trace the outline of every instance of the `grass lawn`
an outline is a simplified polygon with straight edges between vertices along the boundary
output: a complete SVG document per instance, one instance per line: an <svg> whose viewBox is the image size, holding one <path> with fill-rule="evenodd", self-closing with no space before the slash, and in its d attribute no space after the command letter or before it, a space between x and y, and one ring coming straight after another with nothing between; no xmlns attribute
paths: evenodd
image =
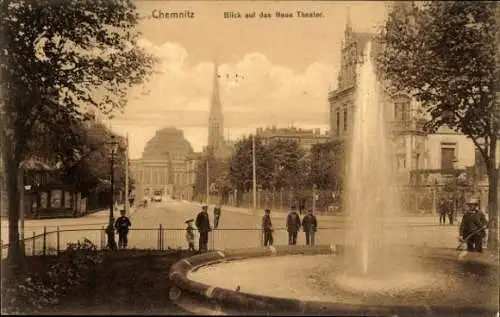
<svg viewBox="0 0 500 317"><path fill-rule="evenodd" d="M170 266L177 261L191 254L186 251L171 251L167 252L151 251L127 250L107 253L103 262L99 265L93 274L94 276L85 283L69 290L67 294L61 298L60 303L55 307L46 308L41 311L34 313L51 315L58 314L152 314L185 314L169 300L168 294L171 283L168 276ZM41 264L42 257L27 257L30 271L44 269ZM45 259L45 264L55 261L56 257Z"/></svg>

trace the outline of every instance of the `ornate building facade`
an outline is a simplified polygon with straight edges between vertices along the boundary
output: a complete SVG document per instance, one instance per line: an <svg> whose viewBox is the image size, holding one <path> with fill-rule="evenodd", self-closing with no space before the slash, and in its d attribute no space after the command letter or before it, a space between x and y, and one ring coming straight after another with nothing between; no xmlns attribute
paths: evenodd
<svg viewBox="0 0 500 317"><path fill-rule="evenodd" d="M151 139L147 143L140 159L131 160L130 167L133 178L135 181L135 194L137 198L142 198L142 196L151 196L154 194L160 194L165 197L174 197L182 199L191 199L194 181L195 170L197 155L193 150L189 142L185 139L182 131L172 127L166 127L156 132L156 135Z"/></svg>
<svg viewBox="0 0 500 317"><path fill-rule="evenodd" d="M417 101L403 94L390 95L384 92L381 99L385 106L385 112L391 138L394 142L394 163L398 171L398 182L402 185L416 184L429 187L441 185L454 177L465 178L467 168L474 165L478 158L473 142L464 135L445 127L440 128L436 133L426 133L423 128L426 121L426 115ZM343 141L347 146L354 122L354 113L356 105L357 79L357 68L365 59L364 53L368 42L371 42L371 58L375 56L380 47L374 39L375 34L354 32L348 17L341 49L341 65L338 77L338 87L333 91L329 92L328 97L330 108L330 136L332 140ZM380 82L381 88L384 84Z"/></svg>

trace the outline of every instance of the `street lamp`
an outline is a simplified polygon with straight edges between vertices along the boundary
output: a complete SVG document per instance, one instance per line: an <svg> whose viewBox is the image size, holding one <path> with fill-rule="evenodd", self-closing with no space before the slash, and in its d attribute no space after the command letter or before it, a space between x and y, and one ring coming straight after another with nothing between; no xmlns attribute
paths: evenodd
<svg viewBox="0 0 500 317"><path fill-rule="evenodd" d="M256 169L256 159L255 140L255 134L252 134L252 169L253 187L252 185L253 191L253 213L256 213L257 209L256 203L257 197L257 191L256 184L257 186Z"/></svg>
<svg viewBox="0 0 500 317"><path fill-rule="evenodd" d="M314 214L316 207L316 198L317 200L316 193L317 185L315 184L313 184L312 191L312 210Z"/></svg>
<svg viewBox="0 0 500 317"><path fill-rule="evenodd" d="M108 241L108 248L114 251L117 247L115 239L114 228L113 229L114 221L113 211L114 207L114 164L115 156L117 153L119 144L116 140L114 135L111 135L111 141L107 144L111 146L110 167L111 189L109 221L107 229Z"/></svg>
<svg viewBox="0 0 500 317"><path fill-rule="evenodd" d="M172 160L171 155L169 151L167 151L162 154L166 155L167 159L166 164L167 164L166 171L165 191L165 193L164 194L166 198L168 193L168 188L171 183L172 185L172 191L171 195L174 196L174 183L172 169Z"/></svg>
<svg viewBox="0 0 500 317"><path fill-rule="evenodd" d="M257 187L258 189L258 194L257 205L257 209L259 209L261 205L262 188L262 187L261 183L260 185L259 183Z"/></svg>
<svg viewBox="0 0 500 317"><path fill-rule="evenodd" d="M456 157L453 160L453 167L454 185L454 208L450 222L451 222L452 225L454 222L455 217L457 216L458 210L458 180L459 172L456 165L458 161Z"/></svg>

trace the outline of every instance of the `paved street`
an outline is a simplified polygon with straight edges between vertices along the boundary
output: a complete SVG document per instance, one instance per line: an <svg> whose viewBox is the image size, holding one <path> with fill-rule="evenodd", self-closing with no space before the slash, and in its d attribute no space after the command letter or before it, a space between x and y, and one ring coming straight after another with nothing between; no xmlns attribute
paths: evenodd
<svg viewBox="0 0 500 317"><path fill-rule="evenodd" d="M185 234L185 219L195 219L200 209L200 204L177 201L151 203L147 209L142 208L131 214L132 227L129 236L129 248L157 248L159 239L159 225L163 227L163 246L173 248L186 247ZM221 249L248 247L257 247L261 243L259 230L262 216L262 210L255 215L246 209L231 207L223 207L218 230L213 231L210 235L209 246ZM42 233L45 225L48 232L55 231L58 225L61 231L59 235L59 244L61 248L65 247L67 242L74 242L87 238L100 247L105 243L106 238L102 229L106 225L109 214L108 209L79 218L27 220L25 224L25 237L31 237L34 231L37 235ZM395 226L391 229L399 242L418 245L441 246L453 248L457 246L457 226L438 226L436 217L420 217L396 217L392 222ZM318 220L319 229L316 236L316 244L345 243L345 216L327 216L319 215ZM286 213L274 212L272 218L275 229L274 238L276 245L287 244L287 234L284 229ZM46 240L46 248L57 248L57 234L49 234ZM7 220L2 220L2 240L7 241L8 233ZM36 239L34 248L38 251L43 249L43 239ZM33 243L28 241L25 248L28 254L32 253ZM300 232L298 238L298 244L305 244L304 233ZM210 220L213 225L213 206L209 207ZM1 253L6 255L6 249ZM198 236L195 241L197 246Z"/></svg>

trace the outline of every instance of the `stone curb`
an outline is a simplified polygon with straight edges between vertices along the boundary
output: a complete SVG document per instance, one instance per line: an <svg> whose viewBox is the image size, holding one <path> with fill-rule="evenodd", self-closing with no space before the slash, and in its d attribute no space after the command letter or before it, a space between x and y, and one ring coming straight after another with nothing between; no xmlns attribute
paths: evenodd
<svg viewBox="0 0 500 317"><path fill-rule="evenodd" d="M244 313L248 314L321 314L346 316L351 315L357 316L361 315L378 316L382 315L403 316L493 316L497 311L491 311L486 308L474 307L409 306L385 305L355 305L343 303L308 301L303 301L296 299L278 298L235 291L193 281L186 277L188 273L203 266L220 262L259 257L301 254L307 255L322 254L342 254L344 249L343 245L320 245L315 247L305 246L279 246L268 248L258 248L231 250L221 250L209 252L184 259L172 265L169 275L172 281L186 296L193 295L199 300L213 303L232 314Z"/></svg>

